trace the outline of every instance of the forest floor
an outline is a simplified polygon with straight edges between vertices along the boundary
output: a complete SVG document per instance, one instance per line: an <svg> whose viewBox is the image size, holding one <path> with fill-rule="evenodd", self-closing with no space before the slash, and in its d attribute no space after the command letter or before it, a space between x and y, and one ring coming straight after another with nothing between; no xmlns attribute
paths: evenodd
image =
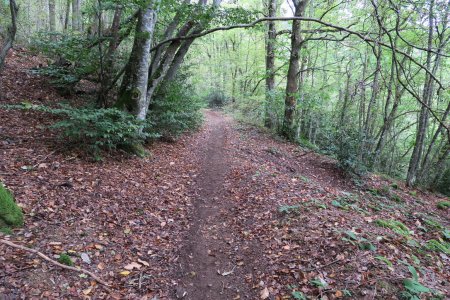
<svg viewBox="0 0 450 300"><path fill-rule="evenodd" d="M55 299L69 298L148 299L307 299L341 299L398 299L401 293L418 287L419 282L444 299L450 295L450 260L448 250L438 248L450 229L449 210L437 209L437 203L449 199L426 191L408 189L401 183L374 174L356 180L345 175L334 160L283 141L257 128L239 123L220 112L205 110L205 125L200 131L185 135L174 143L157 142L148 147L152 155L143 159L120 153L111 154L100 162L92 162L75 150L69 150L48 127L54 119L42 112L0 109L0 180L11 190L25 213L26 224L11 235L0 233L0 238L38 250L54 259L67 252L77 266L90 270L109 284L107 288L86 275L62 269L33 254L0 244L0 298ZM53 105L62 100L45 78L32 75L28 70L44 62L41 58L16 50L9 57L5 71L0 77L0 104L28 103ZM402 222L407 228L394 224L393 220ZM416 296L432 298L430 292Z"/></svg>

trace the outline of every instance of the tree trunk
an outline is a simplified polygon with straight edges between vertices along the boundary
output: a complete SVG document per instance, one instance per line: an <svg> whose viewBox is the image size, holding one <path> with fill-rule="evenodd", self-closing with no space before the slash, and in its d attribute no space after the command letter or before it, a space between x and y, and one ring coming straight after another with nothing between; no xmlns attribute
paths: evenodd
<svg viewBox="0 0 450 300"><path fill-rule="evenodd" d="M4 66L5 60L7 55L9 51L12 47L14 42L17 29L17 20L18 8L16 3L15 0L10 0L11 25L8 27L7 36L3 45L0 51L0 72L1 72Z"/></svg>
<svg viewBox="0 0 450 300"><path fill-rule="evenodd" d="M422 100L425 105L422 105L419 116L415 143L410 160L406 182L408 186L414 186L416 183L417 175L424 148L427 126L428 128L428 118L429 112L426 106L430 104L431 100L433 80L427 72L423 92ZM433 39L434 23L434 6L435 0L431 0L429 7L429 18L428 49L426 66L428 70L430 69L432 60Z"/></svg>
<svg viewBox="0 0 450 300"><path fill-rule="evenodd" d="M81 23L80 4L80 0L73 0L72 3L72 29L75 31L80 31L81 29Z"/></svg>
<svg viewBox="0 0 450 300"><path fill-rule="evenodd" d="M69 24L70 13L71 5L71 0L67 0L66 5L65 17L64 24L64 32L66 32L68 28Z"/></svg>
<svg viewBox="0 0 450 300"><path fill-rule="evenodd" d="M281 134L289 140L293 140L295 137L295 130L294 125L296 105L298 88L299 88L298 76L299 72L299 57L302 44L302 40L300 31L301 29L301 20L292 20L291 49L287 79L285 101L285 107L283 125ZM307 4L309 0L294 1L295 7L295 16L299 17L303 16Z"/></svg>
<svg viewBox="0 0 450 300"><path fill-rule="evenodd" d="M145 9L141 9L138 14L138 22L136 26L135 38L131 54L127 64L121 88L119 92L119 98L116 104L117 107L125 109L134 115L140 120L145 120L148 108L147 88L150 62L150 52L151 44L157 17L157 9L159 5L159 0L153 0Z"/></svg>
<svg viewBox="0 0 450 300"><path fill-rule="evenodd" d="M101 87L98 96L98 105L100 106L107 107L107 95L111 84L114 67L114 55L117 48L119 44L119 37L120 21L122 13L122 7L117 5L114 15L112 24L110 30L111 34L111 38L109 44L108 50L105 56L104 61L104 70L100 73L101 81ZM98 44L101 45L101 43Z"/></svg>
<svg viewBox="0 0 450 300"><path fill-rule="evenodd" d="M49 13L49 31L51 32L55 32L56 30L56 21L55 4L55 0L50 0L48 1Z"/></svg>
<svg viewBox="0 0 450 300"><path fill-rule="evenodd" d="M265 127L269 128L273 128L274 126L275 119L273 107L274 94L275 82L275 49L276 31L275 22L272 21L267 24L268 28L266 42L266 99L265 118L264 123ZM268 17L276 17L277 4L276 0L268 0Z"/></svg>

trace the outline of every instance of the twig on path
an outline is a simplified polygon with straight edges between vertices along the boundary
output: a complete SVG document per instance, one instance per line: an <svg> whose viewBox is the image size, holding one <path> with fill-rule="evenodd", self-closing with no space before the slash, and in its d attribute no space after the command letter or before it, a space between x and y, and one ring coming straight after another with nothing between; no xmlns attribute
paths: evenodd
<svg viewBox="0 0 450 300"><path fill-rule="evenodd" d="M32 166L32 170L33 169L37 167L42 163L48 159L49 157L55 153L56 153L57 150L53 151L47 155L42 159L38 161L35 165Z"/></svg>
<svg viewBox="0 0 450 300"><path fill-rule="evenodd" d="M90 276L99 283L107 287L111 286L93 273L89 271L82 268L77 268L65 265L58 262L50 258L44 254L34 249L19 245L9 241L8 240L0 239L0 243L19 249L36 254L37 255L49 262L50 262L55 265L65 269L74 271L87 274Z"/></svg>

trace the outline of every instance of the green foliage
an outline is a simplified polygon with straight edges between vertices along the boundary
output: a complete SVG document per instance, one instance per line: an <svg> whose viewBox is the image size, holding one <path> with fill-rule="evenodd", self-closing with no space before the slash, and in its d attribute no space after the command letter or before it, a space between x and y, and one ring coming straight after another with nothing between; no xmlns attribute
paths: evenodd
<svg viewBox="0 0 450 300"><path fill-rule="evenodd" d="M410 235L410 231L409 229L406 225L399 221L395 220L391 220L377 219L375 223L379 226L381 227L388 228L401 235L406 236Z"/></svg>
<svg viewBox="0 0 450 300"><path fill-rule="evenodd" d="M293 299L300 300L305 300L307 299L305 295L301 292L297 290L297 286L295 285L288 285L287 287L290 291L291 289L291 297L292 295Z"/></svg>
<svg viewBox="0 0 450 300"><path fill-rule="evenodd" d="M13 195L5 188L0 181L0 228L21 226L24 224L24 220L22 211L20 207L15 203Z"/></svg>
<svg viewBox="0 0 450 300"><path fill-rule="evenodd" d="M349 242L353 245L358 245L358 246L361 250L374 251L377 249L375 245L373 245L370 241L365 238L356 236L356 234L352 231L346 231L345 233L348 238L349 236L349 239L344 237L342 240Z"/></svg>
<svg viewBox="0 0 450 300"><path fill-rule="evenodd" d="M46 112L63 118L51 126L52 129L59 130L63 138L71 145L79 147L98 158L100 154L101 150L111 151L119 148L121 149L134 151L145 139L157 137L157 135L142 131L148 125L144 122L136 119L133 115L115 108L102 109L86 108L73 108L62 104L60 108L52 108L44 106L31 105L26 103L22 105L7 106L6 108L13 109L29 109Z"/></svg>
<svg viewBox="0 0 450 300"><path fill-rule="evenodd" d="M389 268L393 268L393 265L391 261L387 258L383 256L375 256L375 258L385 263Z"/></svg>
<svg viewBox="0 0 450 300"><path fill-rule="evenodd" d="M218 91L214 91L212 92L206 96L206 103L207 101L209 107L212 108L221 108L227 104L232 100L225 96L223 92Z"/></svg>
<svg viewBox="0 0 450 300"><path fill-rule="evenodd" d="M415 268L411 265L407 264L409 270L412 276L412 278L407 278L403 280L403 285L406 291L401 292L401 298L404 299L415 300L419 300L422 293L427 293L431 292L431 290L420 283L418 281L419 277L417 272Z"/></svg>
<svg viewBox="0 0 450 300"><path fill-rule="evenodd" d="M69 255L65 253L61 253L59 256L58 261L59 263L69 266L73 266L73 262Z"/></svg>
<svg viewBox="0 0 450 300"><path fill-rule="evenodd" d="M305 300L307 299L302 292L296 291L292 291L291 294L294 299L299 300Z"/></svg>
<svg viewBox="0 0 450 300"><path fill-rule="evenodd" d="M94 38L74 33L67 34L59 33L53 33L39 32L33 39L33 43L32 47L36 50L51 58L55 59L55 62L45 67L34 69L33 72L41 75L45 75L53 78L52 83L63 91L70 92L74 85L82 78L94 72L98 69L99 55L96 47L93 47L97 37Z"/></svg>
<svg viewBox="0 0 450 300"><path fill-rule="evenodd" d="M423 219L423 220L427 226L433 229L443 229L443 226L437 221L432 219L427 218Z"/></svg>
<svg viewBox="0 0 450 300"><path fill-rule="evenodd" d="M51 126L52 128L61 129L64 137L73 144L77 144L88 149L93 155L98 155L101 150L113 150L119 148L135 147L133 145L142 143L144 139L149 137L150 135L146 133L141 133L141 129L145 127L145 123L138 120L132 115L114 108L104 109L76 108L66 107L61 109L51 109L50 112L64 116L64 119Z"/></svg>
<svg viewBox="0 0 450 300"><path fill-rule="evenodd" d="M324 288L328 286L328 283L324 280L321 278L317 278L310 280L310 283L315 286L319 288Z"/></svg>
<svg viewBox="0 0 450 300"><path fill-rule="evenodd" d="M441 252L445 254L450 255L450 244L449 242L434 240L436 239L428 240L425 246L427 249L438 252Z"/></svg>
<svg viewBox="0 0 450 300"><path fill-rule="evenodd" d="M445 210L450 208L450 201L441 201L437 203L437 208L440 209Z"/></svg>
<svg viewBox="0 0 450 300"><path fill-rule="evenodd" d="M445 239L450 240L450 230L446 229L444 229L442 233L444 238Z"/></svg>
<svg viewBox="0 0 450 300"><path fill-rule="evenodd" d="M181 134L198 129L201 125L203 121L203 116L201 112L203 104L195 95L190 86L186 84L184 80L179 78L165 86L159 91L150 107L147 119L151 126L148 126L149 133L158 135L165 139L171 140L178 138Z"/></svg>
<svg viewBox="0 0 450 300"><path fill-rule="evenodd" d="M300 205L282 205L284 206L280 206L278 209L279 212L285 214L295 213L299 211L300 207Z"/></svg>

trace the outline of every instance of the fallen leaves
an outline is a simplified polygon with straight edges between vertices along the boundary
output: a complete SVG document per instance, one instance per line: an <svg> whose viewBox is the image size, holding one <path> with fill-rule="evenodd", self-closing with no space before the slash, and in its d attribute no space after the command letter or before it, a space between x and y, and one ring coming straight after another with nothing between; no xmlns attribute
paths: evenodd
<svg viewBox="0 0 450 300"><path fill-rule="evenodd" d="M131 262L133 263L127 264L128 265L124 266L124 269L132 271L132 270L137 269L139 269L143 266L140 264L135 262Z"/></svg>

